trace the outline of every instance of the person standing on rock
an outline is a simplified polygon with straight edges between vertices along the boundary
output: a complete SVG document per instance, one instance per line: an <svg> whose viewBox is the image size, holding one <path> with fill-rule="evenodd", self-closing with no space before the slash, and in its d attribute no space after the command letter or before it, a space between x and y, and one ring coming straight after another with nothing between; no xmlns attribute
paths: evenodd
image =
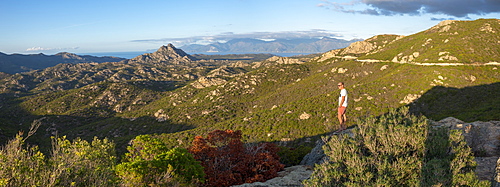
<svg viewBox="0 0 500 187"><path fill-rule="evenodd" d="M339 82L337 86L340 91L339 101L338 112L338 117L340 124L340 130L339 128L338 132L345 130L347 128L345 123L347 119L346 118L346 111L348 104L348 95L347 91L344 86L344 84L343 82Z"/></svg>

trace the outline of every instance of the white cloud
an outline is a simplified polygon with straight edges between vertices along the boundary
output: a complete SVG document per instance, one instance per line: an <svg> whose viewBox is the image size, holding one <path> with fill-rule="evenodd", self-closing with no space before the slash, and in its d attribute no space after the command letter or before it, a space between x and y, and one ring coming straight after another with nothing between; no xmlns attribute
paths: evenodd
<svg viewBox="0 0 500 187"><path fill-rule="evenodd" d="M32 47L25 50L28 52L34 52L51 51L56 51L69 50L78 49L79 47L63 48L48 48L36 47Z"/></svg>
<svg viewBox="0 0 500 187"><path fill-rule="evenodd" d="M181 38L171 38L151 39L133 40L130 42L155 43L162 43L160 44L171 43L177 46L181 46L191 44L207 44L217 42L223 43L233 39L248 38L266 40L286 39L307 38L314 38L329 37L333 38L338 37L342 37L342 35L332 31L319 29L313 29L315 30L301 31L293 31L271 32L260 32L246 33L236 34L232 32L227 32L216 35L208 36L197 36Z"/></svg>

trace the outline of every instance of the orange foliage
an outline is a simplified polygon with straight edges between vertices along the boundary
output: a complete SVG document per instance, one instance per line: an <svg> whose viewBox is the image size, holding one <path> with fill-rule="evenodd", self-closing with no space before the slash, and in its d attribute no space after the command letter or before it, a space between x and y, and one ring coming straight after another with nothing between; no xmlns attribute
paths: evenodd
<svg viewBox="0 0 500 187"><path fill-rule="evenodd" d="M200 161L204 169L207 178L206 183L207 186L229 186L239 184L255 182L261 182L273 178L277 176L277 172L283 170L284 165L279 162L279 157L276 153L280 150L276 145L269 143L264 143L257 146L245 147L241 139L242 132L229 130L224 131L220 130L216 130L209 133L206 139L200 136L196 136L189 150L194 156L196 160Z"/></svg>

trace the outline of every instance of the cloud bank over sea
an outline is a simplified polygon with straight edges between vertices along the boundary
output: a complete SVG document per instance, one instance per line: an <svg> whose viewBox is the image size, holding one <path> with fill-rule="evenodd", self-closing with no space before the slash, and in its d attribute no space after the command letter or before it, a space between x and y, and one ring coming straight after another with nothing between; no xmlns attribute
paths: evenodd
<svg viewBox="0 0 500 187"><path fill-rule="evenodd" d="M315 30L301 31L294 31L272 32L261 32L243 33L239 33L227 32L216 35L204 36L196 36L180 38L169 38L149 39L133 40L130 42L149 43L171 43L177 46L181 46L191 44L203 44L203 45L212 43L219 42L223 43L233 39L248 38L260 39L265 41L269 41L279 39L287 39L310 38L319 38L328 37L333 38L342 37L342 35L335 32L336 31L331 31L319 29L313 29Z"/></svg>

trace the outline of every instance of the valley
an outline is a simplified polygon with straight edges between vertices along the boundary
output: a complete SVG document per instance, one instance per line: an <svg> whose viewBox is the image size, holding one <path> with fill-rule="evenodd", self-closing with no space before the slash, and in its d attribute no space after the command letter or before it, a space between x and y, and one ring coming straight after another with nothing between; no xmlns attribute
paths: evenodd
<svg viewBox="0 0 500 187"><path fill-rule="evenodd" d="M316 141L338 129L336 114L336 104L338 95L337 82L344 82L349 93L348 126L356 127L359 119L384 115L395 108L408 107L411 114L438 121L447 117L454 117L465 122L500 120L500 72L498 64L500 60L500 20L491 19L466 22L444 22L425 31L408 36L382 35L354 43L347 47L316 55L289 57L253 56L248 61L239 56L230 59L213 56L190 55L170 44L161 47L155 52L113 62L98 62L64 63L37 70L13 74L0 74L0 144L8 141L19 131L28 131L33 121L40 119L41 125L37 132L26 141L30 144L39 145L46 153L50 149L50 136L65 136L69 139L79 138L90 141L94 138L108 138L116 143L119 155L123 155L129 142L139 135L150 134L159 139L170 148L190 146L195 136L204 136L215 130L241 130L245 144L271 142L284 147L314 147ZM439 63L452 63L445 67ZM420 63L435 63L426 65Z"/></svg>

